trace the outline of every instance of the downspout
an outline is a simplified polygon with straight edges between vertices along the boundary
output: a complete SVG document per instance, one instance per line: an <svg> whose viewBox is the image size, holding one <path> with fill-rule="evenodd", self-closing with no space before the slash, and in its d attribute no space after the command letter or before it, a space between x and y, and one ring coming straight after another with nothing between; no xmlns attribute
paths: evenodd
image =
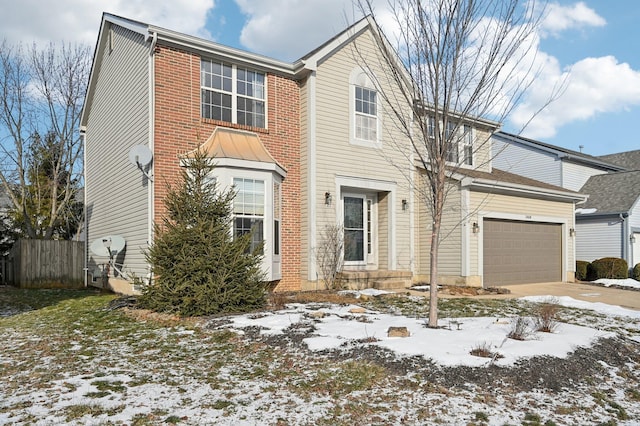
<svg viewBox="0 0 640 426"><path fill-rule="evenodd" d="M631 260L628 255L629 254L630 236L629 221L625 218L629 216L621 213L620 212L619 217L622 222L622 258L628 262L629 264Z"/></svg>
<svg viewBox="0 0 640 426"><path fill-rule="evenodd" d="M154 145L155 135L155 78L154 55L158 37L157 32L153 32L151 35L151 41L149 49L148 66L148 140L149 149L152 153L152 158L155 157ZM155 179L149 179L148 202L148 232L147 247L151 246L153 239L153 226L155 210L154 207L154 191ZM147 279L147 284L151 284L152 274L150 265L147 265L148 270ZM149 172L150 176L154 177L154 160L152 159Z"/></svg>
<svg viewBox="0 0 640 426"><path fill-rule="evenodd" d="M88 256L89 250L88 243L89 239L88 232L87 203L87 184L85 164L86 164L86 127L82 126L80 129L80 137L82 138L83 156L83 173L84 183L83 198L84 220L84 263L83 271L84 287L87 288L88 286Z"/></svg>

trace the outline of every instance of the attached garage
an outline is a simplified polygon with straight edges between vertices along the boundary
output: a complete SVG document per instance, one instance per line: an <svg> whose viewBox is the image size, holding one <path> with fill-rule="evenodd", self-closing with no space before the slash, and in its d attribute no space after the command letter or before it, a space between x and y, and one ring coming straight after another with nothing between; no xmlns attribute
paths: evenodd
<svg viewBox="0 0 640 426"><path fill-rule="evenodd" d="M483 262L484 276L483 283L484 287L503 286L501 285L562 281L562 224L546 223L484 218L483 225Z"/></svg>

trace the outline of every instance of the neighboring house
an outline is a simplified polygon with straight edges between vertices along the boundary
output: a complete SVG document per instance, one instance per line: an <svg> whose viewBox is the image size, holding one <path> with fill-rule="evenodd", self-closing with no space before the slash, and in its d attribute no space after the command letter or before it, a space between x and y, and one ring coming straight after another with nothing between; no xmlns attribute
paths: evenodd
<svg viewBox="0 0 640 426"><path fill-rule="evenodd" d="M548 144L542 142L503 132L496 132L493 136L492 150L494 167L544 182L575 191L579 191L591 176L625 170L626 168L600 158Z"/></svg>
<svg viewBox="0 0 640 426"><path fill-rule="evenodd" d="M603 160L619 166L623 167L628 170L640 170L640 150L630 151L605 155L598 157Z"/></svg>
<svg viewBox="0 0 640 426"><path fill-rule="evenodd" d="M497 132L493 137L493 164L512 172L578 191L588 197L587 201L578 205L576 211L576 260L590 261L605 257L616 257L625 259L631 267L640 261L640 171L640 151L633 151L596 157L507 133Z"/></svg>
<svg viewBox="0 0 640 426"><path fill-rule="evenodd" d="M162 220L167 182L176 184L183 158L199 147L216 159L215 179L222 187L234 186L238 193L233 205L235 234L257 227L256 241L265 240L263 269L279 291L323 288L315 256L328 226L342 227L346 248L343 254L345 279L353 285L406 286L428 278L431 219L419 195L424 171L413 163L409 141L404 142L377 91L394 87L378 87L386 70L372 63L360 64L354 51L376 58L376 29L370 19L363 19L294 63L283 62L150 25L107 14L103 16L81 123L85 141L85 173L88 244L117 235L125 238L126 248L117 258L124 276L110 270L109 285L118 292L132 292L131 277L151 278L144 252L153 241L153 224ZM492 169L490 137L499 124L478 119L460 125L460 143L452 147L451 157L461 165L452 173L440 253L439 274L442 283L492 286L520 282L573 280L575 260L571 231L574 227L574 203L585 199L573 191ZM128 160L132 147L142 145L152 154L152 161L137 168ZM105 258L88 252L89 279L99 283Z"/></svg>

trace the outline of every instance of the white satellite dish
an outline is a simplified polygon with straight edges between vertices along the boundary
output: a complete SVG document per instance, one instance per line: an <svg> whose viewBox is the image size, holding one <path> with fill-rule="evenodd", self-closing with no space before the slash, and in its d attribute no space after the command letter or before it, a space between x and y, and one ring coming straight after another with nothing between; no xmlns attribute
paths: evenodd
<svg viewBox="0 0 640 426"><path fill-rule="evenodd" d="M147 146L143 145L134 145L129 152L129 161L134 165L140 168L146 167L150 163L152 159L152 152Z"/></svg>
<svg viewBox="0 0 640 426"><path fill-rule="evenodd" d="M111 235L113 236L108 236L94 240L91 244L90 247L91 252L98 256L107 257L115 257L118 253L124 249L126 243L123 237L116 235Z"/></svg>

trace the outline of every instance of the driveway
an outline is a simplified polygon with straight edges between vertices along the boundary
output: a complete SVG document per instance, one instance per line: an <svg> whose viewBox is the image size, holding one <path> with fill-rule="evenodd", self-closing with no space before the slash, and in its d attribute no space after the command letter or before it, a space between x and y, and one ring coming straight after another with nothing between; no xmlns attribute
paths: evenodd
<svg viewBox="0 0 640 426"><path fill-rule="evenodd" d="M600 302L632 309L640 310L640 291L611 288L585 283L570 283L554 282L552 283L526 284L512 285L502 287L510 289L511 293L503 296L516 298L535 295L568 296L580 300L591 302ZM497 297L495 296L477 296L480 297Z"/></svg>

